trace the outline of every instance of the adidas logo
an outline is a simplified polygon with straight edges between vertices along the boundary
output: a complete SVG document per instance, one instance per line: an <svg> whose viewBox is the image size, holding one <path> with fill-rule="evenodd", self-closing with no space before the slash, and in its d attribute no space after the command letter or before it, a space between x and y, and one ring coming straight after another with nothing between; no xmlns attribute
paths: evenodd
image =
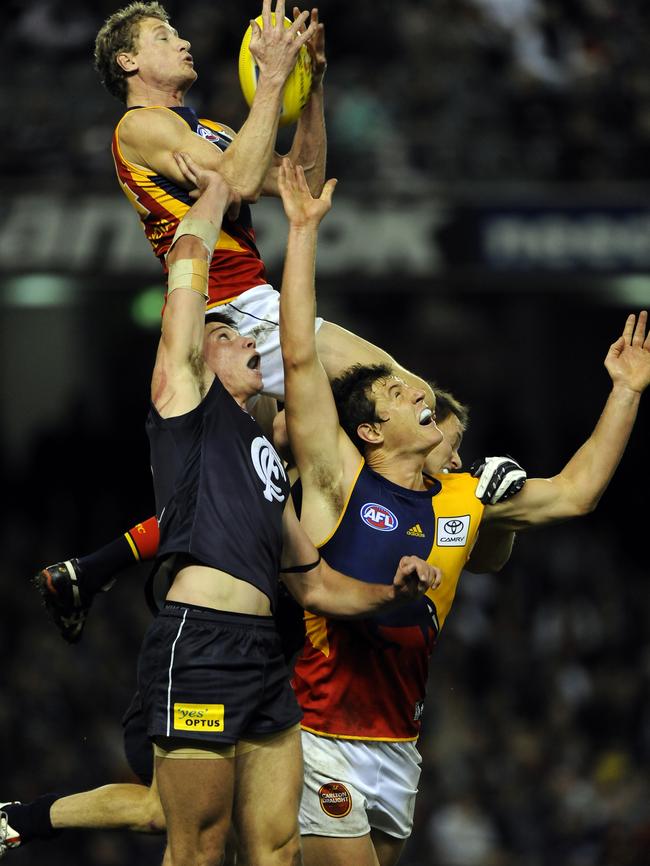
<svg viewBox="0 0 650 866"><path fill-rule="evenodd" d="M424 538L425 534L422 529L419 523L413 526L406 531L407 536L411 536L415 537Z"/></svg>

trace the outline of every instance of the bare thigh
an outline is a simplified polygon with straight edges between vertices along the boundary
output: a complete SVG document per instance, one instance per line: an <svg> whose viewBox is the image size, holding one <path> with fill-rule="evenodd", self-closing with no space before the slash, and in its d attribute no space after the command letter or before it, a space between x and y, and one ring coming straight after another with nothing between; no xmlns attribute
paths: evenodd
<svg viewBox="0 0 650 866"><path fill-rule="evenodd" d="M396 866L407 840L394 837L376 829L371 829L371 836L373 844L380 866Z"/></svg>
<svg viewBox="0 0 650 866"><path fill-rule="evenodd" d="M174 866L218 866L221 862L229 827L231 822L234 785L235 758L202 759L177 759L156 757L156 776L159 793L167 824L168 846Z"/></svg>
<svg viewBox="0 0 650 866"><path fill-rule="evenodd" d="M350 866L396 866L406 841L388 835L378 830L373 829L370 834L361 837L347 838L311 836L302 836L304 866Z"/></svg>
<svg viewBox="0 0 650 866"><path fill-rule="evenodd" d="M304 866L358 866L381 866L371 840L370 833L360 837L347 838L306 835L302 839Z"/></svg>
<svg viewBox="0 0 650 866"><path fill-rule="evenodd" d="M238 862L252 866L275 866L281 864L300 864L300 839L298 823L298 811L303 781L302 751L299 731L296 730L273 742L236 757L236 773L234 821L239 841L239 851Z"/></svg>

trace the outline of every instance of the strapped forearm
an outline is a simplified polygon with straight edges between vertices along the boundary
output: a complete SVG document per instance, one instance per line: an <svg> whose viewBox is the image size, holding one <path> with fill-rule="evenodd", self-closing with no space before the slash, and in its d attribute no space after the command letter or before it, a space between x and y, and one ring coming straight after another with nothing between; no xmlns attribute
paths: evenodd
<svg viewBox="0 0 650 866"><path fill-rule="evenodd" d="M218 226L210 220L201 218L194 216L190 216L190 211L179 223L167 255L169 254L178 240L184 236L192 236L197 238L202 241L210 258L212 256L216 243L220 233L220 223Z"/></svg>
<svg viewBox="0 0 650 866"><path fill-rule="evenodd" d="M208 282L208 260L196 259L182 259L172 263L169 267L168 280L168 296L177 289L189 289L203 296L207 302L208 296L207 288Z"/></svg>

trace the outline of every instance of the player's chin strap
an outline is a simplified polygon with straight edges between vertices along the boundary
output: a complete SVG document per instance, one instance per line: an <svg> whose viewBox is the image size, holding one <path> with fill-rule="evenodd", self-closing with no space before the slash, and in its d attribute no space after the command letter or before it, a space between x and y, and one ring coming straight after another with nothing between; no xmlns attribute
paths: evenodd
<svg viewBox="0 0 650 866"><path fill-rule="evenodd" d="M309 564L296 566L287 568L281 568L280 571L282 573L303 573L311 570L319 565L321 561L321 556L319 553L318 559L314 562Z"/></svg>
<svg viewBox="0 0 650 866"><path fill-rule="evenodd" d="M170 265L168 277L168 294L179 288L190 289L200 294L208 299L207 289L209 260L195 259L182 259ZM204 219L189 218L185 217L180 221L165 259L176 242L183 236L192 236L198 238L205 246L209 257L211 257L220 232L220 226Z"/></svg>

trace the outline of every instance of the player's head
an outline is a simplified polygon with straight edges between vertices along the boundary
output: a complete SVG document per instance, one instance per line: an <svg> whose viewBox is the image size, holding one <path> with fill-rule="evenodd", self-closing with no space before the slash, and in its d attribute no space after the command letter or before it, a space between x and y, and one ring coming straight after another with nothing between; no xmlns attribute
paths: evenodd
<svg viewBox="0 0 650 866"><path fill-rule="evenodd" d="M262 390L262 378L260 366L260 356L255 347L255 338L241 335L237 330L233 319L228 314L209 312L206 316L204 336L204 348L203 353L206 365L220 380L226 389L235 399L245 401Z"/></svg>
<svg viewBox="0 0 650 866"><path fill-rule="evenodd" d="M380 449L393 455L419 453L425 455L442 440L442 436L433 419L433 408L426 405L424 391L412 387L399 378L388 365L355 365L335 380L332 386L341 426L363 454L367 456L373 451Z"/></svg>
<svg viewBox="0 0 650 866"><path fill-rule="evenodd" d="M433 383L430 384L436 396L436 425L443 434L443 440L429 455L427 459L427 470L431 472L441 472L462 469L462 460L459 452L463 436L469 422L469 408L456 399L452 393L442 389Z"/></svg>
<svg viewBox="0 0 650 866"><path fill-rule="evenodd" d="M106 89L122 102L127 103L129 92L129 81L139 76L152 87L162 89L172 85L184 91L188 89L197 77L189 53L189 42L181 39L169 23L169 17L162 5L156 2L134 2L112 14L106 21L98 33L95 42L95 66Z"/></svg>

